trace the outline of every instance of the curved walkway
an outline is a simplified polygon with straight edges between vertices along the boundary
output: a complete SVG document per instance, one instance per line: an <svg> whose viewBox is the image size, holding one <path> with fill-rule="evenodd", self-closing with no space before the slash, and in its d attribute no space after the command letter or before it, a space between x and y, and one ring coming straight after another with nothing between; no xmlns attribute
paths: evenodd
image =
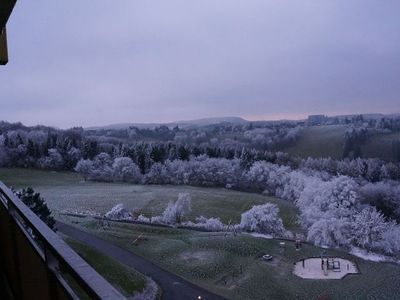
<svg viewBox="0 0 400 300"><path fill-rule="evenodd" d="M162 299L169 300L194 300L198 299L207 300L224 300L225 298L221 297L187 281L182 278L159 267L147 260L133 253L123 249L77 228L58 221L56 224L57 229L64 234L80 242L92 247L98 251L129 267L133 268L143 274L152 278L162 289Z"/></svg>

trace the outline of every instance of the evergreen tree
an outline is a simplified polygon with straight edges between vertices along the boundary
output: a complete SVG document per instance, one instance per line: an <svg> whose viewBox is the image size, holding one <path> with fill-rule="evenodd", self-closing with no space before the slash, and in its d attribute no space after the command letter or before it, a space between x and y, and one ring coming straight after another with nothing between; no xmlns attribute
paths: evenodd
<svg viewBox="0 0 400 300"><path fill-rule="evenodd" d="M392 142L392 147L393 157L394 161L400 162L400 140L398 139L394 139Z"/></svg>
<svg viewBox="0 0 400 300"><path fill-rule="evenodd" d="M34 142L33 144L32 140L28 140L27 151L27 155L32 156L30 157L34 157L35 155L35 151Z"/></svg>
<svg viewBox="0 0 400 300"><path fill-rule="evenodd" d="M48 226L54 230L55 221L52 215L50 210L44 200L40 195L40 193L36 193L31 186L19 192L17 192L17 196Z"/></svg>
<svg viewBox="0 0 400 300"><path fill-rule="evenodd" d="M178 158L181 160L188 160L189 158L189 153L185 147L186 146L181 145L178 149Z"/></svg>

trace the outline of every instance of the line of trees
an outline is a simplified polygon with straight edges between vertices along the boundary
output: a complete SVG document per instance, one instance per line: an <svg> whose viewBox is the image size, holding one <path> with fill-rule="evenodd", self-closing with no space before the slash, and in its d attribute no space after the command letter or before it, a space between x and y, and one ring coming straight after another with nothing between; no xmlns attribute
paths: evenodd
<svg viewBox="0 0 400 300"><path fill-rule="evenodd" d="M161 184L212 186L219 186L263 193L291 201L299 208L299 222L307 233L307 239L317 245L335 247L347 247L356 246L393 255L400 255L400 189L398 181L388 180L377 182L369 182L364 179L355 179L348 176L338 175L332 176L325 172L306 169L299 169L295 170L289 167L270 163L265 161L257 161L248 168L242 168L240 159L210 158L206 156L199 156L185 161L177 160L154 164L149 171L142 177L140 182L148 184L156 183ZM271 208L256 208L248 213L248 217L244 216L249 229L262 225L252 225L251 217L255 221L266 220L263 211ZM173 204L167 211L154 222L168 219L176 208ZM108 161L108 166L114 165L113 161Z"/></svg>

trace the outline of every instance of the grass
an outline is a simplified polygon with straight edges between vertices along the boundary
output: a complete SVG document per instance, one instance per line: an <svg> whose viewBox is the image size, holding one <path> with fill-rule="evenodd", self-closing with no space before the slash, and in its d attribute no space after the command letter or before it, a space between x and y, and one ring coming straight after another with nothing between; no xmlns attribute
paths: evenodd
<svg viewBox="0 0 400 300"><path fill-rule="evenodd" d="M56 217L119 246L148 259L163 268L207 289L231 299L317 299L323 297L327 299L395 299L400 293L398 281L400 274L400 266L392 264L368 262L335 250L328 250L328 254L345 258L356 262L362 274L348 276L342 280L334 281L304 280L292 274L293 264L301 258L320 255L322 249L306 244L301 251L295 251L294 245L289 241L284 249L279 246L279 241L256 238L243 234L236 237L222 233L197 232L188 230L119 223L113 223L107 230L99 228L98 222L89 218L68 217L56 214ZM58 212L64 209L76 208L81 209L95 209L100 212L104 212L116 204L122 202L130 209L138 209L147 214L157 214L163 210L169 200L175 200L179 192L190 192L193 199L193 211L190 218L200 215L221 217L225 221L231 219L238 220L241 212L253 205L271 201L279 204L285 225L294 227L295 210L289 202L256 194L243 193L221 189L213 189L182 186L146 186L123 184L82 183L80 177L72 173L54 173L31 170L11 169L0 169L0 179L11 185L21 187L30 185L43 194L52 209ZM119 282L119 277L107 264L103 265L105 258L81 248L78 252L86 252L86 258L95 260L90 264L100 264L99 273L111 273L110 281L114 280L118 286L131 291L135 288L130 288ZM267 253L273 255L274 259L271 263L261 262L260 257ZM131 243L141 233L148 239L136 246Z"/></svg>
<svg viewBox="0 0 400 300"><path fill-rule="evenodd" d="M89 264L100 274L126 297L130 297L137 292L142 292L146 284L146 278L140 273L119 263L88 246L82 244L70 238L65 237L65 241Z"/></svg>
<svg viewBox="0 0 400 300"><path fill-rule="evenodd" d="M282 150L292 155L303 158L312 157L316 158L321 157L331 157L335 159L341 159L343 151L344 137L346 126L342 125L327 125L323 126L317 126L307 127L301 132L298 140L292 145Z"/></svg>
<svg viewBox="0 0 400 300"><path fill-rule="evenodd" d="M387 161L395 160L392 145L393 140L400 140L400 132L394 133L382 133L372 132L371 136L366 143L362 148L362 155L365 157L371 158L375 157L379 157Z"/></svg>
<svg viewBox="0 0 400 300"><path fill-rule="evenodd" d="M257 238L242 234L235 237L231 235L226 236L222 233L213 233L195 232L182 229L158 228L141 225L113 223L108 230L99 229L96 221L83 221L77 218L75 225L110 242L146 258L165 269L175 273L194 283L230 299L297 299L317 299L321 297L328 299L395 299L400 292L398 281L400 274L400 267L394 264L369 262L336 250L326 250L329 255L342 257L357 263L362 275L350 275L341 280L328 281L320 280L304 280L292 274L293 264L303 257L321 256L322 249L309 245L304 245L302 251L296 251L293 243L286 242L286 248L280 248L278 240L269 240ZM136 246L130 243L138 234L142 234L148 239ZM273 255L274 259L269 263L260 261L261 256L267 253Z"/></svg>
<svg viewBox="0 0 400 300"><path fill-rule="evenodd" d="M335 159L341 159L343 152L344 138L346 127L345 125L326 125L322 126L318 126L306 127L301 133L298 140L293 144L281 150L288 153L291 155L303 158L312 157L316 158L321 157L331 157ZM365 144L361 145L361 153L363 158L380 158L387 161L395 160L392 148L392 141L395 139L400 139L400 133L385 133L377 132L373 130L369 130L370 136Z"/></svg>
<svg viewBox="0 0 400 300"><path fill-rule="evenodd" d="M71 172L50 172L27 169L2 169L0 171L0 180L4 181L7 185L19 188L30 186L42 194L51 210L55 213L57 218L64 218L58 213L69 210L94 210L100 213L105 213L118 203L123 203L128 210L135 210L148 216L159 215L166 207L169 201L175 201L179 193L188 192L192 198L192 211L187 218L192 220L201 215L208 217L220 217L223 222L227 223L231 220L235 223L239 222L241 213L249 209L253 206L269 202L277 204L280 208L285 227L290 230L297 230L296 217L297 211L290 202L280 199L263 195L233 191L220 188L206 188L186 186L158 185L140 185L109 183L83 182L80 176Z"/></svg>

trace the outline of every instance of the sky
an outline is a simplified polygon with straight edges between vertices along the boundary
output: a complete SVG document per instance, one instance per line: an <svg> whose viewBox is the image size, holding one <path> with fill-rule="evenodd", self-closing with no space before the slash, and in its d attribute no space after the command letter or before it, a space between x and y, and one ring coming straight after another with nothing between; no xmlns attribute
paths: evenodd
<svg viewBox="0 0 400 300"><path fill-rule="evenodd" d="M331 115L355 113L400 113L400 0L287 0L283 1L253 0L121 0L115 1L107 0L18 0L8 25L10 63L0 69L0 119L12 122L20 121L28 125L42 124L65 128L75 126L89 126L131 122L135 123L162 122L221 116L240 116L250 120L263 119L299 119L311 114L321 113Z"/></svg>

